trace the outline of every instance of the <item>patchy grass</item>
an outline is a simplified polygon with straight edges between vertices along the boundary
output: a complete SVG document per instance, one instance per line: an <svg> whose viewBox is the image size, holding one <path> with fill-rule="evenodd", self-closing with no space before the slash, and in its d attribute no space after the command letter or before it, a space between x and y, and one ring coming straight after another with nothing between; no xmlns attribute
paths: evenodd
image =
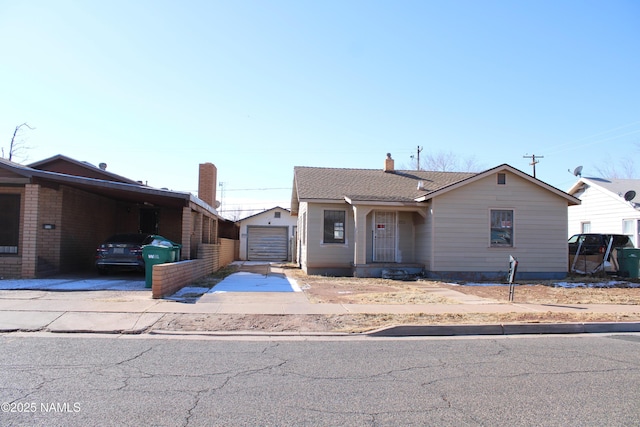
<svg viewBox="0 0 640 427"><path fill-rule="evenodd" d="M449 283L429 280L403 281L375 278L333 277L308 275L298 269L286 270L287 275L295 279L312 303L393 304L459 304L456 300L438 295L437 289L445 289L505 303L509 301L509 286L504 284L486 284L481 286ZM545 281L532 284L515 285L514 302L538 304L622 304L631 305L640 304L640 284L635 282L614 281L609 278L581 277L571 277L562 281Z"/></svg>

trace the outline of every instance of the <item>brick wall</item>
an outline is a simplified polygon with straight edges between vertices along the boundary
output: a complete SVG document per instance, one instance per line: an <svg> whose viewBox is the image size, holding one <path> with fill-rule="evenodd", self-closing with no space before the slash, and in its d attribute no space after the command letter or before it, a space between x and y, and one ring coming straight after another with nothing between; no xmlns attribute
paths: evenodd
<svg viewBox="0 0 640 427"><path fill-rule="evenodd" d="M181 262L154 265L152 275L152 294L153 298L162 298L166 296L171 295L188 285L192 284L200 279L209 275L232 262L234 259L234 255L237 241L229 239L220 239L220 244L201 244L198 248L198 259L181 261Z"/></svg>
<svg viewBox="0 0 640 427"><path fill-rule="evenodd" d="M25 186L24 201L24 208L22 217L23 221L22 227L22 248L21 252L22 258L22 266L21 277L26 278L31 278L36 277L37 261L37 244L39 202L38 204L40 185L28 184Z"/></svg>
<svg viewBox="0 0 640 427"><path fill-rule="evenodd" d="M12 279L21 278L22 270L22 261L21 257L17 256L10 256L4 255L0 257L0 279Z"/></svg>
<svg viewBox="0 0 640 427"><path fill-rule="evenodd" d="M235 240L220 238L220 247L219 262L220 268L224 267L232 262L236 259L236 243L239 248L239 241Z"/></svg>
<svg viewBox="0 0 640 427"><path fill-rule="evenodd" d="M173 294L184 287L197 281L198 280L211 274L219 269L219 260L221 245L203 244L198 247L198 259L188 260L177 262L164 264L154 265L152 275L152 298L162 298Z"/></svg>
<svg viewBox="0 0 640 427"><path fill-rule="evenodd" d="M39 193L39 216L37 234L37 270L36 275L41 276L51 275L58 272L60 268L60 259L62 203L61 192L47 187L41 187Z"/></svg>
<svg viewBox="0 0 640 427"><path fill-rule="evenodd" d="M62 187L61 241L60 252L61 262L60 271L65 272L87 270L93 268L96 248L99 243L116 229L116 220L118 216L117 205L115 201L100 196L66 187Z"/></svg>

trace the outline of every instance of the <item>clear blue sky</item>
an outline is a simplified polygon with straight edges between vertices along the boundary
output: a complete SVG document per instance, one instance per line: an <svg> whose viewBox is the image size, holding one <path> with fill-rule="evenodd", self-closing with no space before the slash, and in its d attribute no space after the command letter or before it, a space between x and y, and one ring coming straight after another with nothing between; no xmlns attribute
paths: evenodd
<svg viewBox="0 0 640 427"><path fill-rule="evenodd" d="M15 126L25 122L37 129L21 132L28 163L59 154L96 164L106 162L110 171L160 187L197 193L197 164L212 161L225 188L221 211L289 206L294 166L382 168L386 152L391 152L398 166L409 165L417 146L425 147L423 153L452 152L463 158L473 157L483 169L506 163L531 174L532 169L524 155L544 156L537 166L537 178L566 191L576 179L569 171L582 164L585 176L594 175L599 164L638 156L640 139L640 1L373 1L212 1L128 1L0 0L0 145L6 152Z"/></svg>

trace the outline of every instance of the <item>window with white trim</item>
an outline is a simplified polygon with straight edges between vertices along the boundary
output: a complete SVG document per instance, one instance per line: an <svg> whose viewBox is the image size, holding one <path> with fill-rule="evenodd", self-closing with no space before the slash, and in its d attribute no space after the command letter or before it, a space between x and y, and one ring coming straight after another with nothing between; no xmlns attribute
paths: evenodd
<svg viewBox="0 0 640 427"><path fill-rule="evenodd" d="M513 247L513 233L514 229L513 224L513 210L491 210L490 241L491 247Z"/></svg>

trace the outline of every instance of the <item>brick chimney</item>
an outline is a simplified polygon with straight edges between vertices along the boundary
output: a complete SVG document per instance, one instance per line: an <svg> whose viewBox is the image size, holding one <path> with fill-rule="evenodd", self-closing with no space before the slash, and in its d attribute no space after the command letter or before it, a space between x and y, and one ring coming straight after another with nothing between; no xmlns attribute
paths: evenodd
<svg viewBox="0 0 640 427"><path fill-rule="evenodd" d="M384 172L394 172L394 161L392 158L390 153L387 153L387 158L385 159L384 168Z"/></svg>
<svg viewBox="0 0 640 427"><path fill-rule="evenodd" d="M204 163L199 165L198 197L205 202L214 208L216 207L216 197L217 175L217 169L215 165L211 163Z"/></svg>

